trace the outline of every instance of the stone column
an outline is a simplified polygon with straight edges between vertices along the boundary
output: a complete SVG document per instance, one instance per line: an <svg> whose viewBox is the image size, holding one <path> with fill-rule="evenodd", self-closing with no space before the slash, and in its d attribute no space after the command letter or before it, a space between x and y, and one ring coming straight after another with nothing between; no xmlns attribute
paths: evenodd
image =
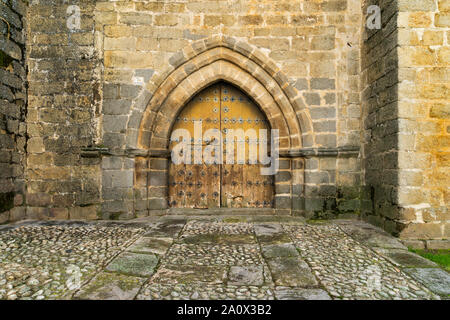
<svg viewBox="0 0 450 320"><path fill-rule="evenodd" d="M121 154L119 155L104 155L102 161L102 196L103 200L102 207L102 219L127 219L135 217L134 208L134 184L135 156L131 155L132 156Z"/></svg>
<svg viewBox="0 0 450 320"><path fill-rule="evenodd" d="M150 215L163 214L168 207L168 181L169 159L168 155L158 156L158 155L149 157L150 165L148 175L148 201L149 213Z"/></svg>
<svg viewBox="0 0 450 320"><path fill-rule="evenodd" d="M148 199L149 195L148 184L148 180L150 164L150 159L146 156L135 156L135 168L134 177L135 181L134 188L134 208L136 217L143 217L148 216L149 212L148 211Z"/></svg>
<svg viewBox="0 0 450 320"><path fill-rule="evenodd" d="M301 215L304 213L305 207L304 182L304 164L305 160L299 157L291 158L292 182L292 215Z"/></svg>
<svg viewBox="0 0 450 320"><path fill-rule="evenodd" d="M279 215L286 214L291 214L292 204L292 192L291 185L292 181L291 166L291 159L287 157L279 157L279 170L275 176L275 186L274 207Z"/></svg>

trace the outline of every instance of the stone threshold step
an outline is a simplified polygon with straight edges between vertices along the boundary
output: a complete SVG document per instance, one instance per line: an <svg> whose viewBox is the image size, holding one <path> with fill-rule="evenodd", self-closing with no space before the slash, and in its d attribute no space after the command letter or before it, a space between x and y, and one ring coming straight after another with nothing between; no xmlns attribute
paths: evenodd
<svg viewBox="0 0 450 320"><path fill-rule="evenodd" d="M202 209L178 208L173 208L165 210L167 215L277 215L277 210L272 208L224 208Z"/></svg>

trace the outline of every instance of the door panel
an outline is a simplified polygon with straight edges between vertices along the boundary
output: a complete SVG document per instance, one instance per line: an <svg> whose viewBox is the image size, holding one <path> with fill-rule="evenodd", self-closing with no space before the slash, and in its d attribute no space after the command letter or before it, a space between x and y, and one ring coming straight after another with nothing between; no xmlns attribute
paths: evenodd
<svg viewBox="0 0 450 320"><path fill-rule="evenodd" d="M222 170L222 175L227 178L222 181L222 198L221 205L224 207L271 207L271 203L273 195L272 177L260 175L260 164L249 164L251 150L258 159L259 129L266 129L270 135L268 124L264 116L252 100L235 87L228 85L222 85L221 90L221 117L222 131L224 134L224 156L226 153L226 133L229 130L243 130L244 136L234 137L235 144L234 159L234 164L224 164ZM245 134L248 129L252 129L256 136L246 136ZM239 149L244 148L244 158L238 158ZM269 183L265 185L261 182L268 179Z"/></svg>
<svg viewBox="0 0 450 320"><path fill-rule="evenodd" d="M194 140L194 121L202 121L202 136L208 129L219 128L220 124L220 85L214 85L204 90L191 100L186 106L177 118L174 126L172 130L181 129L185 129L189 132L192 143L191 164L175 164L171 161L169 172L170 177L169 181L174 181L169 186L169 203L171 207L202 208L208 208L219 207L220 203L220 176L216 167L218 165L207 165L202 162L201 164L195 164L195 148L203 152L205 145L202 141ZM170 151L171 149L181 141L171 141L170 146Z"/></svg>
<svg viewBox="0 0 450 320"><path fill-rule="evenodd" d="M270 135L268 123L258 107L243 93L233 86L223 83L219 83L209 87L201 92L190 101L178 116L173 129L186 129L189 133L193 143L191 156L192 164L175 164L171 161L169 176L169 203L171 207L203 208L226 207L232 208L249 207L271 207L273 198L273 177L260 175L260 164L250 164L250 147L259 157L259 129L267 129ZM223 155L217 155L219 163L209 164L202 159L201 164L194 163L194 151L196 147L202 154L207 146L217 142L223 153ZM234 138L234 146L232 156L234 164L227 164L226 160L227 142L227 131L242 129L244 134L248 129L253 129L257 136L248 136L242 135ZM222 141L194 140L194 121L201 121L202 137L208 129L215 129L222 133ZM175 140L170 143L170 150L181 141L174 136ZM244 156L238 159L239 149Z"/></svg>

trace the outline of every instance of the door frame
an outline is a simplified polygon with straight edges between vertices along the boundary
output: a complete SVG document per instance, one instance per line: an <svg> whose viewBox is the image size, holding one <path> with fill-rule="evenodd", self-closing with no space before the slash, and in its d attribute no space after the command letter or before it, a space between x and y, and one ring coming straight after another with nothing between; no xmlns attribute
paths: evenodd
<svg viewBox="0 0 450 320"><path fill-rule="evenodd" d="M171 156L168 150L168 139L174 119L190 98L208 86L218 81L226 81L239 88L255 101L270 122L271 128L280 129L280 170L275 177L275 206L278 214L293 213L304 208L304 190L303 186L304 174L304 148L316 150L315 136L309 111L306 107L301 92L294 88L282 70L268 57L256 47L238 39L222 35L211 37L193 42L170 58L168 67L161 72L155 73L133 110L132 118L138 121L128 121L126 137L127 145L136 155L135 190L135 201L144 215L144 206L149 214L164 214L168 207L167 203L168 165ZM165 162L165 168L150 166L151 162Z"/></svg>
<svg viewBox="0 0 450 320"><path fill-rule="evenodd" d="M248 128L256 130L263 129L270 130L270 126L263 112L253 100L244 91L222 80L211 85L195 95L181 110L177 116L177 121L172 128L172 132L179 129L187 130L190 134L189 138L195 137L195 127L192 122L196 119L203 119L201 134L210 129L215 129L220 131L222 135L221 144L221 161L216 164L176 164L169 162L169 182L168 187L169 195L168 206L172 208L196 208L200 209L213 208L271 208L274 204L274 177L261 175L259 171L261 163L251 164L247 162L251 141L245 142L245 164L235 163L231 165L223 163L226 153L226 140L223 141L224 130L232 128L241 130L246 133ZM180 143L178 139L182 136L171 137L169 151ZM258 137L256 143L257 157L259 154ZM194 145L190 144L191 151L198 145L198 141ZM202 153L205 145L202 139ZM193 177L186 175L193 172ZM243 136L244 139L252 137ZM251 178L256 177L256 182ZM197 181L199 186L195 188ZM231 121L225 122L227 118Z"/></svg>

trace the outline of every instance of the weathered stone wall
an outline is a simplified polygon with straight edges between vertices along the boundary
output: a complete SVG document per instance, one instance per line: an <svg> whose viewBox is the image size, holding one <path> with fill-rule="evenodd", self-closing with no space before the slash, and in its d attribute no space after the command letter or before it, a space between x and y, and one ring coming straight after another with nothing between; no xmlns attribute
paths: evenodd
<svg viewBox="0 0 450 320"><path fill-rule="evenodd" d="M100 142L98 131L98 120L101 106L99 77L100 67L98 56L94 49L94 15L95 1L84 0L78 1L71 1L70 5L78 5L81 10L80 27L68 28L68 19L74 12L67 12L68 4L61 0L42 0L31 3L29 9L29 21L27 49L29 76L27 126L28 141L27 146L27 188L26 201L28 218L47 219L58 219L97 218L100 200L101 183L100 160L95 151L87 151L83 152L83 148L98 146Z"/></svg>
<svg viewBox="0 0 450 320"><path fill-rule="evenodd" d="M361 205L362 217L372 223L383 227L391 232L395 232L399 229L395 221L398 213L397 198L398 172L398 160L397 156L398 140L397 110L398 98L397 17L398 17L396 1L365 1L362 12L367 12L368 5L379 5L381 9L381 29L370 29L366 27L366 19L363 20L362 57L361 87L362 91L363 155L364 186L362 190L362 201Z"/></svg>
<svg viewBox="0 0 450 320"><path fill-rule="evenodd" d="M150 162L144 159L134 162L136 167L143 168L133 179L133 141L138 133L140 109L144 109L153 92L152 77L168 75L172 70L171 60L180 52L201 39L209 39L214 36L223 35L256 48L278 67L305 104L311 127L302 130L314 132L312 143L302 147L312 149L300 155L307 158L303 177L295 192L296 201L287 205L302 214L323 216L335 212L356 212L359 207L360 162L357 157L360 143L360 98L359 83L361 12L361 2L353 0L306 1L235 1L135 1L97 2L95 17L99 52L103 52L104 63L103 82L103 143L114 154L103 158L103 188L104 202L102 212L106 217L109 211L113 216L131 216L133 208L144 215L154 203L159 210L163 205L166 167L155 169L154 181L158 185L151 191L143 187L151 182L149 177L141 172L152 171ZM137 187L132 191L135 181Z"/></svg>
<svg viewBox="0 0 450 320"><path fill-rule="evenodd" d="M449 97L448 73L449 69L448 41L449 27L448 21L449 2L432 0L416 1L392 1L366 2L365 7L372 3L382 6L382 30L364 30L362 52L363 70L362 74L363 92L362 96L364 131L363 157L364 161L364 181L362 209L364 218L405 239L424 239L429 247L448 246L448 242L440 241L449 237L449 150L450 146L448 101ZM424 246L424 241L410 241L411 246Z"/></svg>
<svg viewBox="0 0 450 320"><path fill-rule="evenodd" d="M25 55L26 21L27 4L21 0L5 0L0 3L0 223L23 218L25 214L25 209L23 205L25 188L24 177L24 169L26 165L25 149L26 145L26 128L25 121L27 97Z"/></svg>
<svg viewBox="0 0 450 320"><path fill-rule="evenodd" d="M338 213L342 215L359 213L360 205L361 163L360 157L361 129L360 68L361 62L360 52L361 26L361 1L350 0L341 2L331 1L315 2L307 1L303 2L303 7L315 7L314 13L324 17L323 24L324 28L329 31L329 41L334 42L334 46L329 43L323 35L311 38L311 47L303 49L310 53L306 59L298 58L308 64L308 76L309 86L304 87L304 93L305 101L309 108L316 136L316 142L319 149L319 156L307 156L305 163L305 211L317 217L329 217ZM319 85L318 81L322 82L321 78L334 78L329 88L323 84ZM321 52L315 52L314 42L324 45ZM336 152L327 149L320 153L321 146L328 148L336 147ZM312 29L312 33L320 32L321 27ZM299 55L304 56L300 50Z"/></svg>
<svg viewBox="0 0 450 320"><path fill-rule="evenodd" d="M407 239L450 239L450 114L450 42L450 0L422 0L420 1L399 1L398 28L399 99L398 108L399 146L398 150L399 188L398 194L400 236ZM428 247L439 246L439 241L428 241Z"/></svg>
<svg viewBox="0 0 450 320"><path fill-rule="evenodd" d="M221 79L238 86L260 105L272 126L281 129L280 171L276 177L275 207L282 213L321 217L360 213L363 218L403 238L429 240L426 245L439 247L449 235L449 152L450 138L448 78L449 0L299 0L279 1L229 0L207 1L193 0L171 1L41 0L30 3L28 11L21 0L3 1L0 21L2 58L1 97L0 222L25 218L52 219L102 218L121 219L160 213L166 209L168 173L167 135L175 115L187 100L204 86ZM379 5L382 10L382 29L365 28L368 5ZM80 26L68 25L76 11L67 8L76 5L80 10Z"/></svg>

